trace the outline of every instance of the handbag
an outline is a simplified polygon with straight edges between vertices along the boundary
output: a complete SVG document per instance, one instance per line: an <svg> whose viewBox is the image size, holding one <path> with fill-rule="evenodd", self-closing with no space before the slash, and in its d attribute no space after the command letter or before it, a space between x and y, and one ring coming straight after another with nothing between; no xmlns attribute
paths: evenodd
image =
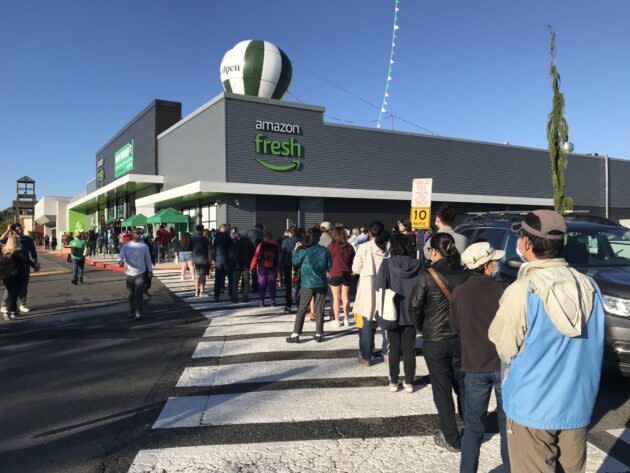
<svg viewBox="0 0 630 473"><path fill-rule="evenodd" d="M452 297L452 295L450 291L444 284L441 279L433 268L428 268L428 272L433 279L436 283L445 297L446 297L448 301L451 301Z"/></svg>
<svg viewBox="0 0 630 473"><path fill-rule="evenodd" d="M388 288L384 289L378 289L376 292L380 302L379 313L381 320L381 328L385 330L394 330L398 328L398 313L396 308L395 297L397 296L396 292Z"/></svg>

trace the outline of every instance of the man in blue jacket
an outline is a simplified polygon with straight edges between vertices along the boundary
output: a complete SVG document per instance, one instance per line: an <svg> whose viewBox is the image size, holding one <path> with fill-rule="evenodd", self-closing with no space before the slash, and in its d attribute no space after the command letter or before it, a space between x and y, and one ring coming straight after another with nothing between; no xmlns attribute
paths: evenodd
<svg viewBox="0 0 630 473"><path fill-rule="evenodd" d="M488 334L505 366L503 385L503 407L506 415L508 447L512 473L529 472L553 473L560 465L566 473L585 472L587 431L599 387L604 340L604 311L601 293L593 280L569 266L561 256L567 227L562 215L550 210L537 210L526 215L525 219L511 228L518 232L517 249L526 261L521 267L516 281L506 289Z"/></svg>

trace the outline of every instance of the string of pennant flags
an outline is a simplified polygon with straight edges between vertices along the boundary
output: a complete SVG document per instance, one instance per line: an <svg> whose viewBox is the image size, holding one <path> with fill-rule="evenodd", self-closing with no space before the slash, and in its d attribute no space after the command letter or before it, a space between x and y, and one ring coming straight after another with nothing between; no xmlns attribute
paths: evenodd
<svg viewBox="0 0 630 473"><path fill-rule="evenodd" d="M392 78L395 50L399 26L398 24L400 8L400 0L395 0L394 9L394 20L392 34L392 39L389 58L387 78L385 88L383 99L376 127L381 129L381 125L383 114L387 113L388 104L388 100L390 96L390 89Z"/></svg>

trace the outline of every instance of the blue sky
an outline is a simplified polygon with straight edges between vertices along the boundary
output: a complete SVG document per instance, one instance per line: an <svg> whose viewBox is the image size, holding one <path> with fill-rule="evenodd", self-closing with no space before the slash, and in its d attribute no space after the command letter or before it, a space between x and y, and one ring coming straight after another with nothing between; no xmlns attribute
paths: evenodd
<svg viewBox="0 0 630 473"><path fill-rule="evenodd" d="M327 107L327 120L374 126L383 94L391 39L393 0L330 0L326 1L154 0L87 2L63 0L0 0L0 87L3 111L0 115L0 208L6 208L14 197L16 179L26 174L37 180L38 195L76 195L95 174L95 152L154 97L182 101L185 115L220 92L219 65L224 53L242 39L265 39L283 48L293 62L294 76L288 99ZM580 153L597 152L630 159L627 136L630 125L630 58L628 54L630 3L624 0L605 1L567 0L528 2L449 0L400 0L400 28L388 109L395 115L444 136L544 147L546 118L551 102L547 23L553 24L558 36L558 65L561 75L571 139ZM394 118L393 125L397 130L421 131L414 126ZM393 120L387 119L382 126L390 129Z"/></svg>

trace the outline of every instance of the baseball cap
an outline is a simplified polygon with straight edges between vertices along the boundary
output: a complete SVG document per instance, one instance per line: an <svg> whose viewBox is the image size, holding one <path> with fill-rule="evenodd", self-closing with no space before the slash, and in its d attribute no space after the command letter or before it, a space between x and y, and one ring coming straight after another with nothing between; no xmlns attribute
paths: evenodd
<svg viewBox="0 0 630 473"><path fill-rule="evenodd" d="M555 240L560 240L564 239L564 235L567 231L566 223L563 217L558 213L552 210L546 210L542 209L529 212L521 222L512 225L512 230L519 231L522 229L533 235L546 239Z"/></svg>
<svg viewBox="0 0 630 473"><path fill-rule="evenodd" d="M144 232L144 228L142 227L135 227L133 230L134 233L142 233Z"/></svg>
<svg viewBox="0 0 630 473"><path fill-rule="evenodd" d="M326 221L321 223L320 228L322 231L326 231L331 229L332 228L332 224L330 222Z"/></svg>
<svg viewBox="0 0 630 473"><path fill-rule="evenodd" d="M462 263L469 269L475 269L491 261L494 261L502 259L506 251L494 249L488 242L479 242L471 245L462 253L461 258Z"/></svg>

